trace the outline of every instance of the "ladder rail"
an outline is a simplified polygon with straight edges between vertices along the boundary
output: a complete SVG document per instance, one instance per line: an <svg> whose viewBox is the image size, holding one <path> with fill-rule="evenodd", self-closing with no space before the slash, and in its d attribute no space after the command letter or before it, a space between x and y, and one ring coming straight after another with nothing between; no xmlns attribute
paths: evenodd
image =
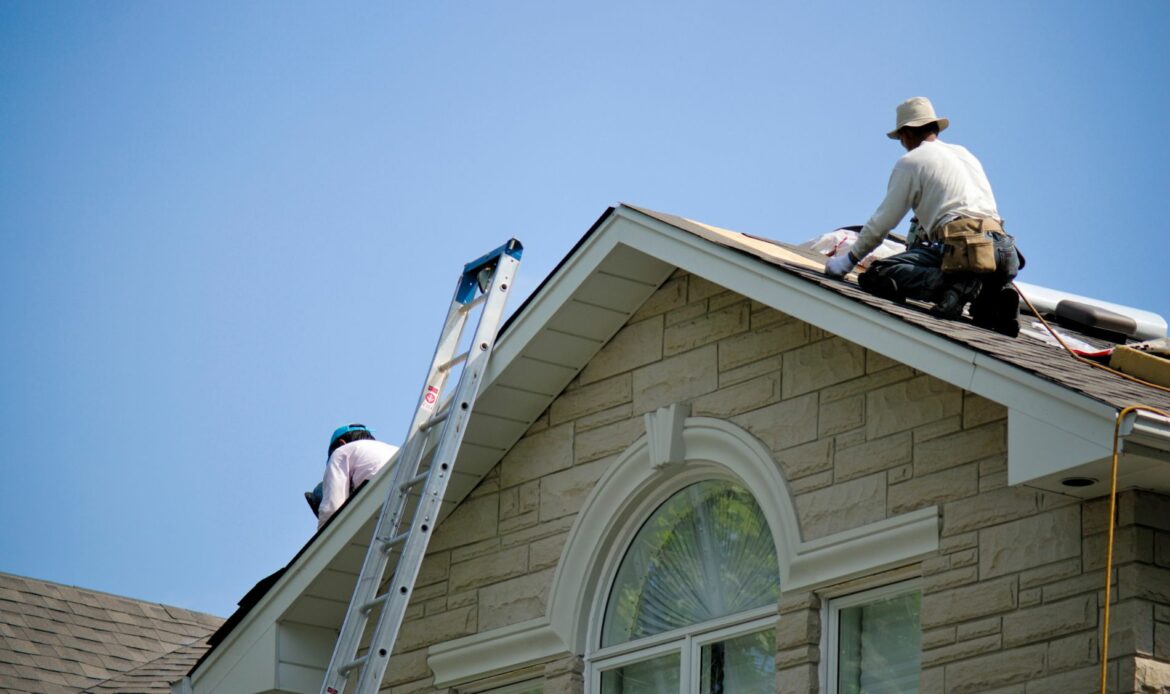
<svg viewBox="0 0 1170 694"><path fill-rule="evenodd" d="M383 677L414 588L423 558L442 509L444 493L450 480L474 402L490 359L498 325L518 261L505 256L497 266L474 338L468 359L451 405L451 414L442 425L443 430L431 464L431 470L412 520L412 527L404 545L376 626L370 638L369 659L362 667L356 691L360 694L377 692Z"/></svg>
<svg viewBox="0 0 1170 694"><path fill-rule="evenodd" d="M322 683L322 694L341 694L355 671L360 673L355 691L362 693L378 691L427 547L441 509L442 501L493 346L510 285L523 247L514 239L485 256L465 265L434 353L403 449L395 456L393 476ZM472 308L483 303L471 347L465 355L455 356ZM445 401L439 400L453 365L464 363L455 392ZM356 657L373 610L382 606L366 655ZM395 550L398 555L389 583L399 589L377 594ZM437 429L438 437L428 466L423 465ZM408 530L401 530L407 512L412 513ZM490 284L484 288L483 281L490 271ZM415 491L421 481L423 489Z"/></svg>

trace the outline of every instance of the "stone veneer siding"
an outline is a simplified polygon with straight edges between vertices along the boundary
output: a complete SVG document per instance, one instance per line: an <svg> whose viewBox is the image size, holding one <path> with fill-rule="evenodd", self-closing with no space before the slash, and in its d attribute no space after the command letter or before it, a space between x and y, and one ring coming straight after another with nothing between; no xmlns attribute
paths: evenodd
<svg viewBox="0 0 1170 694"><path fill-rule="evenodd" d="M690 402L693 415L727 418L769 446L790 488L805 541L932 505L941 506L940 551L913 567L922 578L922 692L1035 694L1097 691L1107 499L1091 501L1006 484L1006 410L1000 406L681 271L655 293L563 392L490 474L435 532L387 679L393 694L459 691L433 688L425 650L432 644L541 617L566 536L584 499L607 466L644 432L643 413L676 402ZM1111 639L1111 692L1170 692L1170 498L1129 491L1120 497ZM777 691L789 694L818 692L823 598L818 592L785 593L778 606ZM523 671L544 681L545 694L582 693L583 661L569 656ZM852 581L856 591L881 584Z"/></svg>

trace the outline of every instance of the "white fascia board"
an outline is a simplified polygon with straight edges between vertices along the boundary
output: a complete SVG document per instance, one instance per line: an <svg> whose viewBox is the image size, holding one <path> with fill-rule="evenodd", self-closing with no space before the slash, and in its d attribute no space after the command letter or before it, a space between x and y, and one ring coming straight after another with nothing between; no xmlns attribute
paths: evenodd
<svg viewBox="0 0 1170 694"><path fill-rule="evenodd" d="M1088 437L1079 434L1067 427L1056 425L1033 416L1031 412L1024 412L1013 408L1009 410L1008 429L1008 447L1009 451L1008 484L1015 485L1030 482L1047 476L1061 473L1110 455L1112 431L1109 421L1094 423L1092 430L1109 429L1103 444L1100 438L1100 431L1091 431Z"/></svg>
<svg viewBox="0 0 1170 694"><path fill-rule="evenodd" d="M568 654L568 649L546 619L540 618L433 645L429 650L427 662L433 673L435 687L447 687L547 660L555 656Z"/></svg>

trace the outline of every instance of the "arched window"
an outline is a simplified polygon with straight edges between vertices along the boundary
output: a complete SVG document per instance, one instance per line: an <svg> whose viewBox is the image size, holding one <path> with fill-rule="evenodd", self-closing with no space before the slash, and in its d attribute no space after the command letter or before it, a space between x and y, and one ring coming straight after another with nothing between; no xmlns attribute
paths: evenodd
<svg viewBox="0 0 1170 694"><path fill-rule="evenodd" d="M597 648L590 660L591 690L609 694L661 694L669 692L713 694L770 691L775 687L775 611L780 589L777 553L770 527L751 493L735 482L722 479L697 482L676 492L647 518L626 550L608 593Z"/></svg>

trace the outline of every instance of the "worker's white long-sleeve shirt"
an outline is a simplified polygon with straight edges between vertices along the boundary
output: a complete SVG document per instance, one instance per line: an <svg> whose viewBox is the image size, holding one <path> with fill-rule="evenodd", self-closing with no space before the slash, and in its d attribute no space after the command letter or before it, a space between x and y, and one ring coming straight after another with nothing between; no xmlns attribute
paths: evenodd
<svg viewBox="0 0 1170 694"><path fill-rule="evenodd" d="M336 449L329 459L322 486L322 498L318 515L320 529L347 499L352 490L375 475L390 459L397 451L398 447L374 440L358 440L346 444Z"/></svg>
<svg viewBox="0 0 1170 694"><path fill-rule="evenodd" d="M872 217L864 226L851 250L854 257L859 259L873 251L912 207L926 237L933 239L941 226L957 217L968 217L1000 220L990 184L979 161L965 147L936 140L924 142L901 157L896 164L890 178L886 197Z"/></svg>

